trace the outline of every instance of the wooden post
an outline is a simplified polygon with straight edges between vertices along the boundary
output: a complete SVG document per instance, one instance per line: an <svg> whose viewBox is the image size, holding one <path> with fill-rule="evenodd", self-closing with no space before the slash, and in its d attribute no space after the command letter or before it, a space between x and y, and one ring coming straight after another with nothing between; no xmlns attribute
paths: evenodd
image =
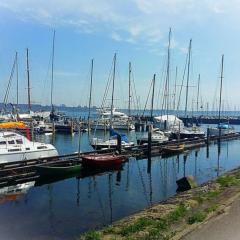
<svg viewBox="0 0 240 240"><path fill-rule="evenodd" d="M121 140L121 135L119 134L117 134L117 150L119 153L120 155L121 153L121 146L122 148L121 144L122 138Z"/></svg>
<svg viewBox="0 0 240 240"><path fill-rule="evenodd" d="M207 128L207 145L209 145L210 139L210 135L209 128Z"/></svg>
<svg viewBox="0 0 240 240"><path fill-rule="evenodd" d="M151 154L152 142L152 125L149 125L148 132L148 158L152 159L151 158Z"/></svg>
<svg viewBox="0 0 240 240"><path fill-rule="evenodd" d="M152 142L152 125L149 125L148 128L148 159L147 172L150 173L151 171L151 158Z"/></svg>
<svg viewBox="0 0 240 240"><path fill-rule="evenodd" d="M180 121L179 123L178 126L179 124L178 129L178 143L180 140Z"/></svg>

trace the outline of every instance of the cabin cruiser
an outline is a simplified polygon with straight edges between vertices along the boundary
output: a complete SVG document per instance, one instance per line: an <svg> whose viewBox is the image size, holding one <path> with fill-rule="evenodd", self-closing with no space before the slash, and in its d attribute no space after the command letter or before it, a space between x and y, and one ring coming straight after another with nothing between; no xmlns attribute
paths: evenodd
<svg viewBox="0 0 240 240"><path fill-rule="evenodd" d="M37 159L41 158L58 156L58 153L56 149L53 145L37 142L32 142L22 135L16 132L7 130L3 130L5 131L0 131L0 164L18 161L27 160Z"/></svg>
<svg viewBox="0 0 240 240"><path fill-rule="evenodd" d="M194 137L200 138L204 138L206 133L199 128L197 127L184 127L184 125L183 121L178 118L174 115L162 115L164 116L155 117L154 119L155 123L154 125L159 127L168 137L178 139L178 138L182 139L189 138L196 138Z"/></svg>
<svg viewBox="0 0 240 240"><path fill-rule="evenodd" d="M154 143L160 143L167 142L169 139L169 137L162 131L157 128L153 129L152 130L151 141ZM138 139L138 143L141 144L147 143L148 141L148 135L146 135Z"/></svg>
<svg viewBox="0 0 240 240"><path fill-rule="evenodd" d="M235 133L235 132L234 128L227 123L221 123L219 124L218 125L218 126L214 128L209 128L209 135L212 136L219 136L220 133L221 136L224 135Z"/></svg>
<svg viewBox="0 0 240 240"><path fill-rule="evenodd" d="M179 139L192 138L204 138L205 136L205 132L200 129L201 128L195 127L188 127L190 128L186 128L180 129L180 131L176 129L172 133L172 137L176 139L181 138Z"/></svg>
<svg viewBox="0 0 240 240"><path fill-rule="evenodd" d="M113 108L112 117L112 124L114 129L121 130L135 130L135 126L129 116L124 113L115 110L117 109ZM108 130L110 126L111 111L107 109L105 109L100 111L99 110L100 118L100 119L92 125L92 128L98 130Z"/></svg>

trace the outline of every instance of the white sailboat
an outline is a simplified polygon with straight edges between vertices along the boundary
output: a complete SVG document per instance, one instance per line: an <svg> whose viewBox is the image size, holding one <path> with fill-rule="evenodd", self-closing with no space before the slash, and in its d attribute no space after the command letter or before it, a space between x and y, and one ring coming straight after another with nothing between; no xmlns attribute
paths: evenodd
<svg viewBox="0 0 240 240"><path fill-rule="evenodd" d="M114 65L113 70L112 89L111 108L109 119L109 124L110 138L107 140L105 140L97 138L93 138L91 142L92 147L96 149L109 148L116 148L118 144L117 138L120 134L122 141L121 139L121 143L122 147L129 147L134 145L134 142L129 142L126 135L117 133L113 129L113 115L114 111L113 104L114 95L115 77L116 59L116 53L115 53L113 61ZM105 112L105 115L109 115L108 113L106 114Z"/></svg>
<svg viewBox="0 0 240 240"><path fill-rule="evenodd" d="M220 136L230 134L235 132L234 128L227 123L221 123L221 113L222 95L222 88L223 74L224 56L225 55L222 55L221 68L221 80L220 85L219 102L219 122L217 126L218 127L210 128L209 129L209 135L212 136Z"/></svg>

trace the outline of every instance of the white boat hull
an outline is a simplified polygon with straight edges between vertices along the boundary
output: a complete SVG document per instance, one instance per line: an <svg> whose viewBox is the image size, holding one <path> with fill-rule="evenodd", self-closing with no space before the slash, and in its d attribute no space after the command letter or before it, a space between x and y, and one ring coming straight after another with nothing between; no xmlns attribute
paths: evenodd
<svg viewBox="0 0 240 240"><path fill-rule="evenodd" d="M34 151L23 152L15 153L17 152L12 153L0 154L0 164L13 162L27 160L39 159L43 158L50 157L58 156L58 153L56 149L46 149L48 150Z"/></svg>
<svg viewBox="0 0 240 240"><path fill-rule="evenodd" d="M212 136L219 136L219 128L209 128L209 135ZM221 129L221 136L234 133L235 132L234 129L228 128L230 129Z"/></svg>

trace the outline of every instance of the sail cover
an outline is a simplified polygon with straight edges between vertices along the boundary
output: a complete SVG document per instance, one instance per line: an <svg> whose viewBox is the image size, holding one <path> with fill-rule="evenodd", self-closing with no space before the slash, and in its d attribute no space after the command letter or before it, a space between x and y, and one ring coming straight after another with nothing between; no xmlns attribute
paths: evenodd
<svg viewBox="0 0 240 240"><path fill-rule="evenodd" d="M0 128L6 129L15 128L24 129L28 127L24 124L26 123L20 122L2 122L4 123L0 123Z"/></svg>
<svg viewBox="0 0 240 240"><path fill-rule="evenodd" d="M117 132L112 128L109 129L110 135L110 137L115 138L118 136L121 136L121 140L127 143L129 142L127 135L123 134L120 134Z"/></svg>

